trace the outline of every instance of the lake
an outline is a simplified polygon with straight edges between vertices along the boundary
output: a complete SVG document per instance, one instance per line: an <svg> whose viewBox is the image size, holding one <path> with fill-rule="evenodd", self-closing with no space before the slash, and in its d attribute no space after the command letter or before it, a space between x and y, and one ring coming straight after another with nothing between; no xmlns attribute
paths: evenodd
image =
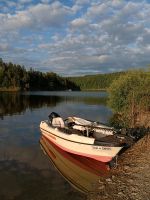
<svg viewBox="0 0 150 200"><path fill-rule="evenodd" d="M76 200L85 199L85 195L81 191L92 191L91 187L98 178L101 175L105 174L105 166L101 165L100 166L94 165L90 168L91 164L90 160L88 166L86 166L85 161L78 157L67 154L54 146L43 139L41 136L39 128L40 121L47 119L49 114L54 111L60 115L64 119L70 116L76 116L106 123L112 114L112 111L106 106L107 94L104 92L67 92L33 92L11 93L1 92L0 95L0 189L0 199L5 200L13 199L18 200L57 200L62 199Z"/></svg>

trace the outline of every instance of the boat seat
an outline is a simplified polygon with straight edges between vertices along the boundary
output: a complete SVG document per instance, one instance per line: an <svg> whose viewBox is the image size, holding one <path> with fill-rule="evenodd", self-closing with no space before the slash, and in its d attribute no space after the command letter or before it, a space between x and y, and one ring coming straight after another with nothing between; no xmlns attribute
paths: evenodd
<svg viewBox="0 0 150 200"><path fill-rule="evenodd" d="M86 131L86 128L84 126L78 125L73 125L73 129L75 129L81 131Z"/></svg>
<svg viewBox="0 0 150 200"><path fill-rule="evenodd" d="M60 117L56 117L52 119L52 126L57 127L59 127L64 128L65 126L63 119Z"/></svg>

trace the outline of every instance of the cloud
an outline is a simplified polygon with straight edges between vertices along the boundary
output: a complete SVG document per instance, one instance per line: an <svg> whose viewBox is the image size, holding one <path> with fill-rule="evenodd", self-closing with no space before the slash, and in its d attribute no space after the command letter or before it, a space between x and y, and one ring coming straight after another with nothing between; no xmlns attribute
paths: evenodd
<svg viewBox="0 0 150 200"><path fill-rule="evenodd" d="M11 49L9 45L10 44L4 43L2 44L0 44L0 52L9 51Z"/></svg>
<svg viewBox="0 0 150 200"><path fill-rule="evenodd" d="M53 0L41 0L41 3L43 3L47 4L51 2Z"/></svg>
<svg viewBox="0 0 150 200"><path fill-rule="evenodd" d="M89 3L91 1L89 0L76 0L75 3L79 5L84 5Z"/></svg>
<svg viewBox="0 0 150 200"><path fill-rule="evenodd" d="M31 1L33 0L18 0L18 3L24 4L29 3L33 2Z"/></svg>
<svg viewBox="0 0 150 200"><path fill-rule="evenodd" d="M100 17L101 19L101 15L106 15L107 14L109 10L108 3L106 2L107 3L104 3L100 4L102 3L92 5L92 6L88 8L87 15L89 18L93 18Z"/></svg>
<svg viewBox="0 0 150 200"><path fill-rule="evenodd" d="M145 1L140 1L100 0L102 1L94 0L75 0L65 3L57 1L41 0L39 4L32 1L28 1L28 6L18 10L9 10L11 12L5 13L0 13L0 45L1 43L0 49L4 56L4 58L12 58L17 63L23 63L28 66L32 66L41 71L53 71L62 75L68 75L89 74L125 70L129 68L137 68L141 66L145 66L150 63L149 53L150 55L150 4ZM24 0L20 0L20 5L23 4Z"/></svg>
<svg viewBox="0 0 150 200"><path fill-rule="evenodd" d="M78 19L74 19L71 23L72 27L76 28L80 28L87 25L88 23L85 19L81 18L76 18Z"/></svg>
<svg viewBox="0 0 150 200"><path fill-rule="evenodd" d="M11 7L15 6L14 7L17 5L16 2L10 1L6 1L7 6Z"/></svg>
<svg viewBox="0 0 150 200"><path fill-rule="evenodd" d="M25 29L23 28L30 29L39 29L50 26L51 27L57 27L62 26L65 22L66 24L67 17L70 13L71 15L71 10L67 7L56 1L56 2L53 3L49 5L45 4L38 4L34 6L28 8L27 10L23 11L18 11L14 14L1 14L0 17L0 30L7 31Z"/></svg>

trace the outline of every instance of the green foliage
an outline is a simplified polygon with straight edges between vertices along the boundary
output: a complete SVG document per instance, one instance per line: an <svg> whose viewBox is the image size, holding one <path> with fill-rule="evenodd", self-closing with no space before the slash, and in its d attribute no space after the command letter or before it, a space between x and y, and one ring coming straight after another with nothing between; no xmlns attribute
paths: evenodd
<svg viewBox="0 0 150 200"><path fill-rule="evenodd" d="M109 122L110 126L114 127L118 129L120 129L124 127L126 127L126 123L124 119L123 119L121 114L117 113L114 114L114 116L113 114L109 120Z"/></svg>
<svg viewBox="0 0 150 200"><path fill-rule="evenodd" d="M11 63L4 63L1 58L0 63L0 87L5 88L11 88L9 87L14 88L18 87L20 88L24 88L27 81L28 81L27 77L27 73L25 69L19 65L15 65Z"/></svg>
<svg viewBox="0 0 150 200"><path fill-rule="evenodd" d="M124 72L120 73L104 74L93 75L89 75L81 77L72 77L64 78L59 76L55 73L51 72L44 73L37 71L33 70L32 68L28 71L23 67L25 66L16 65L11 63L4 63L2 59L0 59L0 89L1 89L5 88L14 90L12 89L18 88L22 90L52 90L50 91L57 90L70 90L68 89L75 90L99 90L108 88L112 82L114 80L118 79Z"/></svg>
<svg viewBox="0 0 150 200"><path fill-rule="evenodd" d="M19 88L21 90L66 90L70 89L73 90L77 90L81 89L68 79L67 78L63 78L52 72L44 73L37 71L36 71L31 68L28 72L24 67L24 66L17 65L10 63L4 63L2 59L0 59L0 89L3 90L4 88L14 90L15 88Z"/></svg>
<svg viewBox="0 0 150 200"><path fill-rule="evenodd" d="M76 84L76 85L80 87L81 90L101 90L105 89L104 90L108 88L112 82L114 80L118 79L121 75L125 73L126 72L116 72L118 73L105 74L89 75L77 77L69 77L69 81L70 80Z"/></svg>
<svg viewBox="0 0 150 200"><path fill-rule="evenodd" d="M134 127L136 123L137 119L142 112L148 112L150 109L150 74L149 72L141 71L129 71L129 72L122 76L117 80L112 83L108 90L109 95L109 99L108 103L111 108L116 112L120 113L125 124L128 126Z"/></svg>
<svg viewBox="0 0 150 200"><path fill-rule="evenodd" d="M2 83L4 74L3 76L3 70L1 66L0 68L0 86Z"/></svg>

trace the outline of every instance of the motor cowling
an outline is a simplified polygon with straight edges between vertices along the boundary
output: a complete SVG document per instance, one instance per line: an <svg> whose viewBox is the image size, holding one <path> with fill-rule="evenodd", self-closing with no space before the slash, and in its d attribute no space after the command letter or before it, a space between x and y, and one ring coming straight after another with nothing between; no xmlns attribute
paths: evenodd
<svg viewBox="0 0 150 200"><path fill-rule="evenodd" d="M63 120L57 113L53 112L48 116L49 118L49 120L52 126L57 127L59 127L64 128L65 124L64 126L64 121Z"/></svg>
<svg viewBox="0 0 150 200"><path fill-rule="evenodd" d="M61 116L57 114L58 113L53 112L48 116L50 123L52 123L52 121L55 117L56 118Z"/></svg>

